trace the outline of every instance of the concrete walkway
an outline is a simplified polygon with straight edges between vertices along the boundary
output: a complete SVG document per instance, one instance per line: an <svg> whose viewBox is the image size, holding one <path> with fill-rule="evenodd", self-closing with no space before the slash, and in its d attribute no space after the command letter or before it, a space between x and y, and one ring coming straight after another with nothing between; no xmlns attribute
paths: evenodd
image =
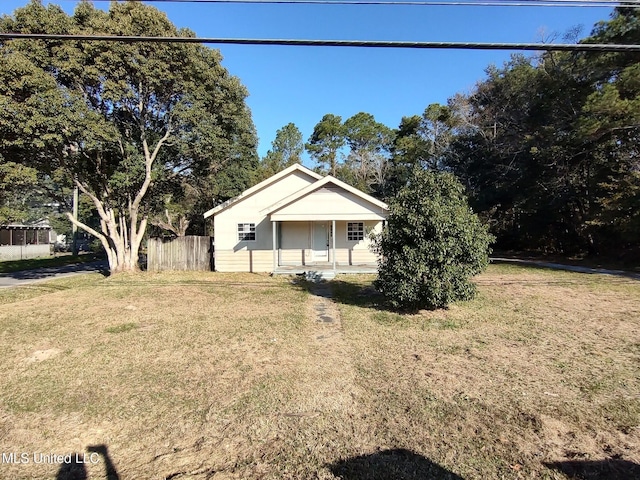
<svg viewBox="0 0 640 480"><path fill-rule="evenodd" d="M613 275L618 276L622 276L635 279L640 281L640 274L621 270L604 269L554 263L535 260L529 260L509 258L490 258L491 263L507 263L531 265L546 268L563 270L581 273Z"/></svg>
<svg viewBox="0 0 640 480"><path fill-rule="evenodd" d="M348 345L344 338L340 313L338 307L332 298L331 284L327 282L319 282L309 284L309 293L307 305L307 319L306 328L313 341L314 347L307 352L308 357L307 368L305 376L309 380L304 383L311 386L312 390L305 394L307 405L305 409L331 415L343 415L349 412L357 412L358 406L354 400L359 394L359 389L355 383L355 374Z"/></svg>
<svg viewBox="0 0 640 480"><path fill-rule="evenodd" d="M80 274L95 272L101 272L108 269L108 264L106 260L92 262L66 265L62 266L47 267L29 270L0 274L0 288L17 286L64 277Z"/></svg>
<svg viewBox="0 0 640 480"><path fill-rule="evenodd" d="M341 340L342 336L340 317L337 306L332 299L332 293L330 284L325 281L310 284L309 310L308 315L316 326L316 340L321 341L327 340L333 337Z"/></svg>

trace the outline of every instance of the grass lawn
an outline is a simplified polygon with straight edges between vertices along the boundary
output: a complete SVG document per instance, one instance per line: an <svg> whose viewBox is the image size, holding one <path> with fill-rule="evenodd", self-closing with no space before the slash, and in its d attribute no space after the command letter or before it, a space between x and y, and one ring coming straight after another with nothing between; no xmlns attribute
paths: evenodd
<svg viewBox="0 0 640 480"><path fill-rule="evenodd" d="M5 261L0 262L0 274L40 268L60 266L79 263L86 263L104 259L106 255L90 253L77 255L57 253L55 257L48 257L32 259Z"/></svg>
<svg viewBox="0 0 640 480"><path fill-rule="evenodd" d="M99 453L100 462L72 466L89 478L156 479L310 479L497 479L632 478L640 472L640 282L622 278L494 264L478 279L479 295L474 301L457 304L447 310L400 316L380 308L367 276L339 277L332 285L338 324L316 322L313 295L287 278L253 274L173 273L122 275L106 278L96 273L0 291L0 452L29 453L30 463L2 463L0 478L56 478L60 464L33 462L33 454Z"/></svg>

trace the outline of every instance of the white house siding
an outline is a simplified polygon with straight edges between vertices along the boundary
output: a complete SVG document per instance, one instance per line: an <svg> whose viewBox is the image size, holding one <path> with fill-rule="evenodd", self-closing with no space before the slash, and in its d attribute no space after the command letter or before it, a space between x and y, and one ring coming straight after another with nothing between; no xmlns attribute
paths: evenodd
<svg viewBox="0 0 640 480"><path fill-rule="evenodd" d="M234 252L233 250L219 251L215 251L215 270L221 272L250 272L254 273L263 272L269 272L273 271L272 250L245 250Z"/></svg>
<svg viewBox="0 0 640 480"><path fill-rule="evenodd" d="M273 220L305 220L309 221L320 220L338 220L347 221L360 219L375 220L384 220L384 213L382 209L351 193L331 185L327 185L290 204L277 209L272 215Z"/></svg>
<svg viewBox="0 0 640 480"><path fill-rule="evenodd" d="M386 204L359 194L338 180L328 177L323 179L300 166L282 172L268 185L260 184L244 193L237 199L209 211L205 216L213 215L215 246L215 269L224 272L272 272L274 267L273 226L276 225L276 244L275 257L276 265L287 266L310 265L317 263L333 263L333 240L329 239L328 257L323 240L315 229L316 222L324 222L323 232L327 232L335 220L336 266L376 264L377 257L370 249L368 234L371 230L380 230L387 213ZM347 222L363 222L365 226L365 239L358 241L348 241L347 236ZM255 240L238 240L238 224L255 224Z"/></svg>
<svg viewBox="0 0 640 480"><path fill-rule="evenodd" d="M268 186L220 212L214 215L215 263L215 270L223 272L269 272L273 270L272 237L272 227L271 222L266 215L260 212L277 201L300 190L317 180L301 171L293 171L291 174ZM256 227L256 241L238 241L238 223L254 223Z"/></svg>
<svg viewBox="0 0 640 480"><path fill-rule="evenodd" d="M312 222L281 222L278 228L279 245L280 249L277 253L277 259L278 265L312 265L314 261L311 246ZM267 249L242 248L236 251L216 249L215 263L217 271L226 272L271 272L273 268L273 253L270 243ZM375 221L364 221L365 229L365 239L357 242L347 240L347 221L336 221L336 261L338 265L355 265L376 264L377 256L370 250L370 241L367 235L370 231L380 231L383 222ZM333 262L332 242L330 243L328 262ZM270 239L272 234L269 227L268 233ZM238 242L248 244L253 242ZM330 227L332 222L327 222Z"/></svg>

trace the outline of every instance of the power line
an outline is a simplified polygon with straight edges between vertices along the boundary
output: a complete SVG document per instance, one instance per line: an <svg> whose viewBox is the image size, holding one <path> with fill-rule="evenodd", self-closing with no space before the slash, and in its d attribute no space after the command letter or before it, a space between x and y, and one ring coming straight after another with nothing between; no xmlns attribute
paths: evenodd
<svg viewBox="0 0 640 480"><path fill-rule="evenodd" d="M475 0L450 1L442 0L426 0L422 1L404 0L397 1L383 0L127 0L132 1L151 3L181 3L204 4L253 4L276 5L340 5L417 6L470 6L493 7L586 7L609 8L620 6L631 8L640 8L640 0L628 0L624 1L612 0ZM106 2L113 0L92 0Z"/></svg>
<svg viewBox="0 0 640 480"><path fill-rule="evenodd" d="M97 41L135 43L139 42L158 43L192 43L249 45L339 47L382 48L433 49L490 50L567 51L629 52L640 52L640 45L616 44L591 44L587 43L575 44L510 43L449 42L425 42L338 40L273 39L214 38L182 37L134 36L94 35L39 34L28 33L0 33L0 40L26 39L74 41Z"/></svg>

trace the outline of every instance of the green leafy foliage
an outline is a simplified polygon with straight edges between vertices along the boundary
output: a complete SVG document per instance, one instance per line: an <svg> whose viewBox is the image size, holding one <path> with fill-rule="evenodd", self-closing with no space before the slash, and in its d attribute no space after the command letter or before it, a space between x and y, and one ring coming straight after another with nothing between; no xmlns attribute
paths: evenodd
<svg viewBox="0 0 640 480"><path fill-rule="evenodd" d="M345 129L340 116L330 114L326 114L314 128L313 132L305 146L306 149L321 169L335 176L339 164L338 152L345 144Z"/></svg>
<svg viewBox="0 0 640 480"><path fill-rule="evenodd" d="M533 59L517 54L501 68L489 67L486 78L466 100L466 122L460 123L445 158L446 167L457 174L466 186L474 209L487 219L498 239L498 247L504 249L526 249L566 253L616 254L639 245L637 233L640 229L640 187L637 173L640 169L638 146L640 139L640 69L637 53L549 52ZM585 43L633 43L640 41L640 12L636 9L618 8L609 22L601 22Z"/></svg>
<svg viewBox="0 0 640 480"><path fill-rule="evenodd" d="M386 199L393 197L407 182L414 168L423 168L437 170L445 169L444 160L452 140L457 119L454 108L436 103L429 105L421 116L415 115L408 117L403 117L394 137L391 150L392 154L388 169L388 173L383 195Z"/></svg>
<svg viewBox="0 0 640 480"><path fill-rule="evenodd" d="M138 250L149 220L169 207L184 218L185 212L195 215L249 187L257 165L256 134L245 100L247 92L238 79L230 75L222 65L220 52L196 44L69 41L12 40L0 43L5 68L0 69L0 157L24 165L52 178L63 173L68 183L75 182L83 194L90 198L99 217L99 228L78 221L78 226L98 238L107 252L112 271L137 269ZM34 0L11 16L0 19L0 30L15 32L169 36L195 36L192 32L177 29L162 12L139 2L112 2L107 12L94 7L90 2L80 2L71 17L55 5L45 6Z"/></svg>
<svg viewBox="0 0 640 480"><path fill-rule="evenodd" d="M302 163L302 154L304 150L303 135L294 123L289 123L277 131L275 139L272 143L272 147L261 161L257 180L261 181L296 163Z"/></svg>
<svg viewBox="0 0 640 480"><path fill-rule="evenodd" d="M380 235L375 238L375 249L380 256L379 265L379 277L374 284L394 309L413 311L424 308L430 309L443 308L458 300L468 300L475 295L475 287L470 278L484 270L488 264L489 245L493 238L468 205L463 186L452 174L415 169L408 183L390 203L390 213L385 227Z"/></svg>
<svg viewBox="0 0 640 480"><path fill-rule="evenodd" d="M8 162L0 161L0 224L5 224L13 222L24 222L28 214L27 202L28 198L28 190L36 185L38 181L37 170L14 162Z"/></svg>
<svg viewBox="0 0 640 480"><path fill-rule="evenodd" d="M376 121L373 115L364 112L360 112L351 117L344 122L345 139L350 151L346 158L345 167L338 177L346 177L347 182L366 192L381 196L387 180L389 153L393 138L393 131L383 124Z"/></svg>

